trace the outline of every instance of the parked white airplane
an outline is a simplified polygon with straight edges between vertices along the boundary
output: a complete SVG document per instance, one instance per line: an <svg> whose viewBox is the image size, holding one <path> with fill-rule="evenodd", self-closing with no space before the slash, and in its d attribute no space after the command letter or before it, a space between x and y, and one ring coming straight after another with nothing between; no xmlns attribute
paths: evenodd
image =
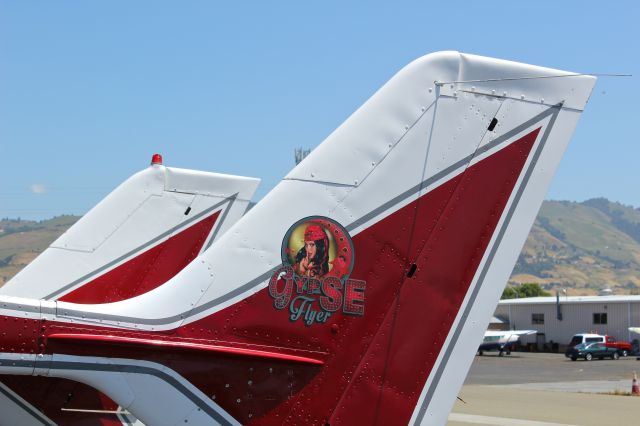
<svg viewBox="0 0 640 426"><path fill-rule="evenodd" d="M478 355L482 356L484 352L493 351L499 351L499 356L503 356L504 352L509 356L513 345L518 342L521 336L535 334L537 330L509 330L501 331L487 330L484 334L484 338L477 351Z"/></svg>
<svg viewBox="0 0 640 426"><path fill-rule="evenodd" d="M148 425L257 423L264 424L445 424L488 322L595 81L593 77L453 52L426 55L404 68L305 159L272 192L178 274L164 284L133 298L98 305L0 296L0 324L6 324L0 337L0 374L61 377L93 386Z"/></svg>

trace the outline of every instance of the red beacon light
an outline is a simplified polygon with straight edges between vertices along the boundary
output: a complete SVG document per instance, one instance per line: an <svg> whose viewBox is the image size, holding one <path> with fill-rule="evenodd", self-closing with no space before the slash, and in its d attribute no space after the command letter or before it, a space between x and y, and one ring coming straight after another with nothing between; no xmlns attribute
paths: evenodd
<svg viewBox="0 0 640 426"><path fill-rule="evenodd" d="M162 165L163 161L162 156L161 154L156 153L154 154L153 155L151 161L151 165Z"/></svg>

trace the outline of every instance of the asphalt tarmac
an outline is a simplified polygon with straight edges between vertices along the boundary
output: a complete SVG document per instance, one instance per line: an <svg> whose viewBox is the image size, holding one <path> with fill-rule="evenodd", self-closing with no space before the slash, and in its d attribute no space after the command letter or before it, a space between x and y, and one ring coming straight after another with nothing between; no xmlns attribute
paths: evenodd
<svg viewBox="0 0 640 426"><path fill-rule="evenodd" d="M622 395L630 393L633 371L640 373L640 363L634 356L616 360L571 361L562 354L514 353L510 356L498 357L494 352L475 358L459 397L465 402L457 401L449 418L448 426L488 425L509 426L546 426L640 424L640 397Z"/></svg>

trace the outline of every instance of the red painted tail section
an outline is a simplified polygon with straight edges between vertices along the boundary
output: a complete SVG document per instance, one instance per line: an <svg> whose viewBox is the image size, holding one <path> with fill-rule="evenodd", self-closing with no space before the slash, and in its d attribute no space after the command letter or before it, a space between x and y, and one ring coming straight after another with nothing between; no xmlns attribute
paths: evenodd
<svg viewBox="0 0 640 426"><path fill-rule="evenodd" d="M131 298L147 292L166 282L180 271L197 256L220 215L218 211L168 239L76 289L58 300L69 302L87 304L114 302Z"/></svg>
<svg viewBox="0 0 640 426"><path fill-rule="evenodd" d="M366 281L365 318L337 314L322 326L306 327L299 322L291 322L285 312L275 310L266 289L236 305L180 331L188 337L203 337L197 330L212 329L224 339L247 343L268 342L275 345L330 353L324 366L298 394L281 402L274 410L264 413L259 423L278 424L285 423L296 424L327 421L331 424L404 424L408 422L418 398L468 290L471 282L538 134L538 129L516 141L415 201L353 237L357 263L350 277ZM242 422L250 421L242 411L232 404L222 406ZM412 262L418 266L412 279L405 276Z"/></svg>
<svg viewBox="0 0 640 426"><path fill-rule="evenodd" d="M370 420L371 424L392 424L398 420L398 413L405 413L401 423L408 422L426 379L433 367L475 274L532 146L538 134L539 128L476 166L472 167L459 178L451 197L434 228L419 251L410 257L416 263L418 273L412 278L403 280L393 303L353 377L334 416L348 423L360 420ZM379 401L376 410L359 410L367 399ZM427 201L418 208L429 210Z"/></svg>
<svg viewBox="0 0 640 426"><path fill-rule="evenodd" d="M45 353L52 353L146 360L159 363L177 371L241 423L258 424L403 424L408 422L471 284L538 134L536 129L352 237L356 262L350 278L366 282L363 316L335 312L324 322L306 326L303 321L290 321L290 312L276 308L267 288L230 307L183 327L165 332L135 332L84 325L52 324L46 327L46 336L73 332L74 339L46 339ZM149 351L139 345L112 345L114 341L167 341L163 351ZM198 351L197 346L206 342L224 343L225 352ZM282 358L238 356L252 351L282 354ZM319 300L308 286L302 293L312 296L311 310L320 310ZM316 364L287 361L295 357L318 360ZM171 349L186 343L194 350ZM408 278L408 272L415 263L415 272ZM99 335L115 336L100 340ZM81 334L91 334L82 340Z"/></svg>

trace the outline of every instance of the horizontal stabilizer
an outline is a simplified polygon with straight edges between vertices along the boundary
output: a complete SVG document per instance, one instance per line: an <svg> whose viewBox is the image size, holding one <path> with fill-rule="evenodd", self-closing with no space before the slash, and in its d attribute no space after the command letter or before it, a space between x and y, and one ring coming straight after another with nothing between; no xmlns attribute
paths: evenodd
<svg viewBox="0 0 640 426"><path fill-rule="evenodd" d="M92 209L53 243L40 255L0 289L0 293L13 296L63 300L79 303L104 303L126 299L146 292L167 281L210 245L243 215L258 184L259 179L167 167L155 164L129 178Z"/></svg>

